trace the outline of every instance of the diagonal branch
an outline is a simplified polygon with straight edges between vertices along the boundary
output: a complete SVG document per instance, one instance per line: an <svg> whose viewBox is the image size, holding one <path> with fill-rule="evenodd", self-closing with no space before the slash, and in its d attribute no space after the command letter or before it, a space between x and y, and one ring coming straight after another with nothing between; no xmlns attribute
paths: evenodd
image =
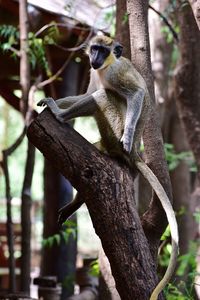
<svg viewBox="0 0 200 300"><path fill-rule="evenodd" d="M156 279L155 265L152 259L147 240L144 234L134 201L133 181L135 176L125 165L119 165L116 161L101 153L92 145L72 129L69 125L61 124L55 120L49 111L45 110L30 125L27 132L30 142L34 144L57 169L68 179L81 195L87 206L95 229L101 240L105 252L110 262L113 275L115 279L117 288L122 300L148 300L153 287L156 283Z"/></svg>

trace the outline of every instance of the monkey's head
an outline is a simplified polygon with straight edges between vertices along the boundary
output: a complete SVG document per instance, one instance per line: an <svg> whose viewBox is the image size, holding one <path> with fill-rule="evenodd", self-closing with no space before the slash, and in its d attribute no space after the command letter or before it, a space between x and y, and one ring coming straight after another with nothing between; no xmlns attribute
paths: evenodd
<svg viewBox="0 0 200 300"><path fill-rule="evenodd" d="M104 35L99 35L101 36L96 36L92 38L87 49L86 50L87 55L89 56L90 62L91 65L93 69L102 69L106 67L111 64L122 55L122 49L123 49L122 45L117 42L116 42L111 38Z"/></svg>

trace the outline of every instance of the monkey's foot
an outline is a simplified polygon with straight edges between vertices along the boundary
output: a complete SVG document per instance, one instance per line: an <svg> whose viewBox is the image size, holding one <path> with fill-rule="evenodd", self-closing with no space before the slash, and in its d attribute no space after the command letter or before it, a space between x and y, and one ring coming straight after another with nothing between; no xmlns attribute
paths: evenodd
<svg viewBox="0 0 200 300"><path fill-rule="evenodd" d="M124 150L128 153L130 153L132 149L132 143L130 139L124 135L123 135L120 141L122 143L123 147Z"/></svg>
<svg viewBox="0 0 200 300"><path fill-rule="evenodd" d="M62 225L71 215L77 211L84 202L78 198L78 200L76 197L75 199L66 205L62 207L59 211L58 222L59 226L63 226Z"/></svg>
<svg viewBox="0 0 200 300"><path fill-rule="evenodd" d="M45 98L41 100L37 103L37 106L47 106L51 103L50 102L54 101L53 98Z"/></svg>
<svg viewBox="0 0 200 300"><path fill-rule="evenodd" d="M65 209L63 212L62 210L66 207L62 208L59 210L58 223L59 226L63 226L61 225L69 218L71 214L67 213L66 215Z"/></svg>

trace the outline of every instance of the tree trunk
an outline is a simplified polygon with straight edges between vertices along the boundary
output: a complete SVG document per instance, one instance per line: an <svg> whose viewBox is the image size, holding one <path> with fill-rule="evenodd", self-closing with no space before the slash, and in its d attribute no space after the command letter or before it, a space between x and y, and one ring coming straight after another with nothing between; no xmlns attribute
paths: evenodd
<svg viewBox="0 0 200 300"><path fill-rule="evenodd" d="M101 273L99 283L99 299L102 300L106 299L109 300L118 300L121 298L120 297L116 289L115 282L111 272L109 261L106 256L103 250L104 249L100 249L99 256L99 265ZM116 3L116 40L122 44L123 46L123 56L127 58L131 59L130 42L129 26L128 21L127 12L126 1L117 0Z"/></svg>
<svg viewBox="0 0 200 300"><path fill-rule="evenodd" d="M34 168L35 160L35 148L29 141L28 143L27 156L25 169L25 173L23 185L21 199L22 197L21 217L22 231L22 240L21 244L22 246L21 275L21 290L29 295L30 291L30 286L31 280L30 276L31 270L31 207L32 203L31 194L31 188Z"/></svg>
<svg viewBox="0 0 200 300"><path fill-rule="evenodd" d="M127 58L131 59L130 39L129 28L129 26L127 12L126 1L117 0L116 3L116 40L122 44L124 48L123 49L123 56Z"/></svg>
<svg viewBox="0 0 200 300"><path fill-rule="evenodd" d="M30 68L28 54L28 19L27 4L27 0L20 0L19 3L19 9L20 41L20 83L22 92L22 96L20 102L20 109L23 115L25 116L27 111L28 105L28 97L30 86Z"/></svg>
<svg viewBox="0 0 200 300"><path fill-rule="evenodd" d="M195 17L198 28L200 31L200 1L198 0L189 0L189 2L191 6L194 16Z"/></svg>
<svg viewBox="0 0 200 300"><path fill-rule="evenodd" d="M116 289L116 286L114 278L113 278L110 266L109 261L104 252L102 247L101 246L99 253L99 265L101 274L99 280L101 285L102 282L102 285L106 291L104 291L104 295L99 294L99 300L121 300L121 299Z"/></svg>
<svg viewBox="0 0 200 300"><path fill-rule="evenodd" d="M197 167L197 183L190 199L191 205L194 210L198 211L200 207L200 117L200 76L200 32L195 21L190 5L184 6L179 0L178 18L180 26L180 57L175 80L176 101L179 115L186 133L189 144L193 152ZM196 225L193 229L193 235L198 236L199 230Z"/></svg>
<svg viewBox="0 0 200 300"><path fill-rule="evenodd" d="M172 56L173 44L167 42L166 35L161 30L163 23L160 17L154 12L150 10L151 15L150 22L150 28L152 56L152 64L155 80L155 90L162 122L162 130L164 137L165 143L172 143L174 146L175 152L179 153L183 151L189 151L189 147L186 138L185 134L179 120L175 103L173 87L173 83L170 75L170 68L172 61ZM185 213L178 217L180 241L179 246L181 255L187 253L189 244L194 234L193 230L194 226L194 221L191 201L187 201L190 199L191 183L191 177L189 167L186 162L182 161L174 170L170 172L170 178L171 178L175 211L178 212L184 207ZM153 4L155 8L163 14L168 7L170 0L160 0ZM188 276L187 272L184 276Z"/></svg>
<svg viewBox="0 0 200 300"><path fill-rule="evenodd" d="M30 259L31 255L30 251L31 235L31 219L30 215L31 203L31 187L34 164L35 149L29 142L28 146L26 166L23 186L22 191L22 204L21 213L22 235L22 253L21 276L21 285L22 291L29 294L30 290ZM20 83L21 87L22 95L20 102L20 110L24 117L26 117L28 106L28 100L30 85L30 67L28 53L28 19L27 4L27 0L19 0L19 11L20 33Z"/></svg>
<svg viewBox="0 0 200 300"><path fill-rule="evenodd" d="M200 112L200 50L200 32L198 29L192 13L192 11L189 5L185 6L181 6L181 2L180 1L179 13L178 17L180 26L180 57L179 64L176 75L176 96L178 111L182 122L185 129L189 144L194 154L195 159L197 164L198 171L197 175L200 183L200 118L199 120Z"/></svg>
<svg viewBox="0 0 200 300"><path fill-rule="evenodd" d="M120 165L115 161L107 156L102 154L66 124L61 124L55 120L51 114L46 110L31 124L28 130L28 136L31 142L41 150L44 154L61 173L69 179L72 184L82 196L89 210L93 223L94 227L102 242L105 253L109 259L116 286L122 300L130 300L134 299L141 300L149 299L151 292L157 281L155 266L150 252L148 243L143 231L137 211L134 202L134 192L133 187L134 173L129 170L126 166Z"/></svg>
<svg viewBox="0 0 200 300"><path fill-rule="evenodd" d="M163 140L162 138L160 122L155 106L155 100L153 78L151 67L150 51L148 27L147 17L148 15L148 1L142 0L135 1L127 0L127 7L129 18L129 24L131 44L131 51L132 61L136 68L141 74L145 80L151 97L151 103L152 107L149 119L147 120L143 137L145 149L145 156L148 164L163 186L170 199L172 200L171 187L167 165L164 156ZM143 227L149 243L152 254L155 260L157 257L157 251L160 238L167 224L166 216L157 197L154 195L147 212L142 216Z"/></svg>

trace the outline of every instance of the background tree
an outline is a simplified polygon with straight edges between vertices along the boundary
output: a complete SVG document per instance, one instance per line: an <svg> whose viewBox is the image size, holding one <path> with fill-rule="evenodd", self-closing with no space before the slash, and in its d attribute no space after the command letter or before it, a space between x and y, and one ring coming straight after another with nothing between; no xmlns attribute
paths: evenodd
<svg viewBox="0 0 200 300"><path fill-rule="evenodd" d="M199 202L199 130L199 43L198 16L198 1L189 3L179 1L157 0L152 3L150 21L148 25L147 20L148 4L144 1L130 1L117 1L116 39L124 45L124 55L132 59L135 66L144 76L152 95L152 113L145 130L144 139L145 150L144 155L146 161L158 176L170 198L174 200L174 206L179 224L180 238L180 257L174 282L165 290L167 300L199 297L193 291L198 280L195 276L196 267L195 260L199 243L199 232L194 217L198 218ZM30 127L29 134L31 139L60 170L83 194L84 199L88 206L96 230L103 242L104 249L109 259L118 290L122 299L127 299L127 290L130 297L135 294L138 299L147 299L156 282L157 251L161 235L167 224L164 212L154 194L149 206L149 196L152 191L140 175L139 184L135 180L136 173L130 174L128 169L101 155L67 127L56 128L59 124L45 111ZM43 24L50 18L38 11L37 23L33 27L31 11L29 12L30 34L21 35L21 51L18 44L13 44L13 39L6 39L1 26L0 33L3 42L0 46L1 50L9 45L9 49L17 58L21 56L25 71L21 71L23 93L20 101L13 91L20 86L16 78L16 71L19 59L14 62L4 51L4 59L0 59L0 68L5 71L0 76L0 93L18 112L21 107L26 120L34 114L26 113L28 106L32 111L33 96L37 89L43 88L46 95L56 98L84 92L88 78L88 63L79 51L82 43L92 36L94 28L83 28L78 26L62 32L59 46L76 51L71 55L58 49L56 45L49 45L51 37L45 33L48 28L56 28L52 23L41 28L41 15ZM45 238L56 241L59 235L59 229L57 225L57 209L72 198L70 187L69 194L65 194L67 182L46 159L45 168L45 197L44 226ZM34 161L34 148L29 142L27 155L21 153L21 157L26 157L26 168L22 193L23 238L22 289L28 293L30 278L30 207L32 203L30 193ZM55 246L43 249L42 275L59 275L59 282L67 279L71 273L75 272L75 263L72 268L65 262L71 252L73 263L76 258L76 243L73 248L65 245L65 249ZM6 178L7 194L8 220L10 259L10 290L15 291L15 275L14 244L11 208L12 190L12 183L10 183L8 158L20 143L24 136L24 131L13 145L4 151L1 163ZM120 174L127 180L126 186L120 185L121 196L125 195L123 199L119 198L118 207L110 194L103 199L106 185L111 192ZM162 275L170 252L168 230L165 234L165 240L160 248L161 256L158 270ZM50 143L47 133L53 136L55 144L46 149L37 138L42 137L46 142ZM106 173L95 173L96 167L99 171L104 168L111 173L111 179L104 177ZM132 203L134 197L139 203L140 220ZM113 206L116 210L114 215L126 218L117 224L113 217ZM151 70L149 36L148 30L150 30L153 74ZM27 27L27 15L22 20L21 30ZM73 283L67 291L62 297L73 294ZM167 159L172 184L171 188L164 155ZM89 153L95 156L96 161L87 162ZM18 29L10 29L16 42ZM130 226L133 217L137 225L136 231ZM141 273L141 263L146 267L146 274ZM100 292L100 297L111 299L117 296L103 296ZM62 82L54 79L60 76L66 79ZM124 214L124 207L128 207L129 215ZM6 14L2 13L1 23L6 19ZM100 182L98 190L94 184L95 180ZM62 162L67 165L69 170L58 164ZM63 149L69 153L68 158L62 153ZM18 3L12 2L12 12ZM31 79L29 75L29 62L31 62ZM36 48L41 55L34 57ZM40 82L39 74L47 80ZM166 144L164 154L162 136ZM4 0L0 4L1 10L5 5ZM134 260L136 252L142 254ZM80 63L72 62L74 56ZM19 2L26 8L26 1ZM58 266L64 266L65 274ZM12 68L9 67L8 61L12 61ZM154 96L153 78L156 87ZM11 74L8 81L5 74ZM120 240L121 248L116 250ZM32 64L37 61L35 70ZM136 188L135 197L131 194ZM82 150L86 147L88 155ZM161 136L160 122L163 128ZM94 299L96 293L90 293ZM114 229L111 236L110 227ZM61 152L60 143L64 147ZM80 153L80 145L84 146ZM195 159L196 165L193 160L192 151ZM156 20L151 17L158 15ZM71 47L72 43L79 46ZM143 280L138 282L141 275ZM28 46L29 57L26 52ZM59 154L58 160L54 156ZM8 7L11 1L7 0ZM48 45L43 46L46 40ZM176 283L182 279L181 284Z"/></svg>

